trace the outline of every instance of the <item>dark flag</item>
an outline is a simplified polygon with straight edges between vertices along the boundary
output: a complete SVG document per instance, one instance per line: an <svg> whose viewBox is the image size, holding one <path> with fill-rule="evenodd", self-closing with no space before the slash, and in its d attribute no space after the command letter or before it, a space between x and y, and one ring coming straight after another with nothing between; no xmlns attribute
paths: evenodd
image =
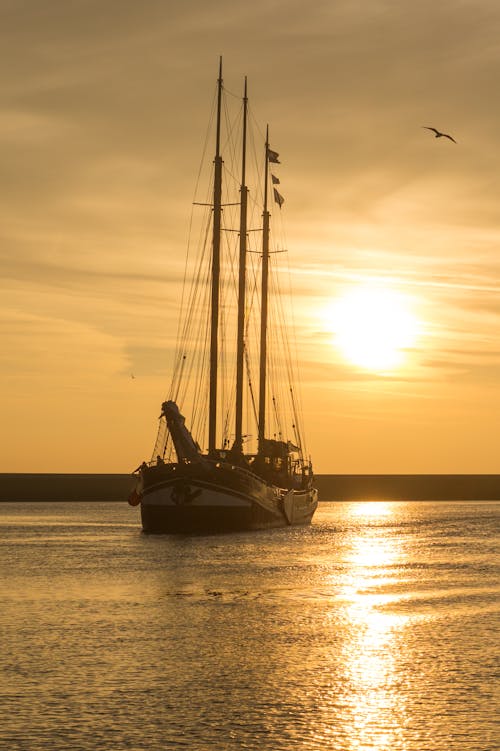
<svg viewBox="0 0 500 751"><path fill-rule="evenodd" d="M273 185L280 184L280 182L279 178L272 174L271 173L272 183Z"/></svg>
<svg viewBox="0 0 500 751"><path fill-rule="evenodd" d="M275 202L280 206L280 210L284 202L284 198L275 188L273 189Z"/></svg>
<svg viewBox="0 0 500 751"><path fill-rule="evenodd" d="M279 157L279 153L272 150L268 148L267 151L268 162L273 163L280 164L280 162L278 158Z"/></svg>

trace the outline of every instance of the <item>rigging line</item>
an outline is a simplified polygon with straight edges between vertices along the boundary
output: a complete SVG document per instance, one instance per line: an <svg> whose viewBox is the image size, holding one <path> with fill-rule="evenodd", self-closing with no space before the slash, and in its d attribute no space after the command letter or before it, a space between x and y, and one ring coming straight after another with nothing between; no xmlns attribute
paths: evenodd
<svg viewBox="0 0 500 751"><path fill-rule="evenodd" d="M246 324L246 336L248 339L248 334L250 326L250 320L255 319L256 307L256 303L258 291L258 287L257 262L251 257L251 262L248 267L249 272L247 280L247 290L248 294L246 297L248 314Z"/></svg>
<svg viewBox="0 0 500 751"><path fill-rule="evenodd" d="M205 138L198 172L193 195L193 203L195 203L200 181L203 168L203 166L207 160L208 143L213 129L217 104L218 90L218 84L216 84L213 96L211 109L208 123L205 135Z"/></svg>
<svg viewBox="0 0 500 751"><path fill-rule="evenodd" d="M241 98L241 93L237 94L233 92L229 89L225 87L224 90L227 95L239 100L240 102Z"/></svg>
<svg viewBox="0 0 500 751"><path fill-rule="evenodd" d="M196 331L193 332L194 350L193 361L194 359L193 378L191 385L191 391L193 392L192 405L192 424L194 424L199 408L199 395L206 367L206 363L208 356L208 335L209 327L207 327L205 317L203 314L209 307L209 285L205 284L202 288L202 294L199 301L198 310L198 318Z"/></svg>
<svg viewBox="0 0 500 751"><path fill-rule="evenodd" d="M228 150L231 155L233 155L233 165L234 163L234 155L236 151L236 142L235 133L238 133L239 128L239 124L242 118L242 108L232 119L225 99L224 101L224 114L226 129L225 128L226 139L223 145L223 151Z"/></svg>
<svg viewBox="0 0 500 751"><path fill-rule="evenodd" d="M300 426L299 422L297 418L297 412L295 404L294 393L293 389L294 388L290 387L290 391L292 403L293 412L295 419L294 426L295 430L296 444L302 451L302 440Z"/></svg>
<svg viewBox="0 0 500 751"><path fill-rule="evenodd" d="M165 447L166 449L165 430L166 424L164 419L161 419L158 428L157 437L153 449L153 453L151 457L151 461L154 461L154 458L158 455L164 455Z"/></svg>
<svg viewBox="0 0 500 751"><path fill-rule="evenodd" d="M291 273L289 274L290 296L290 304L292 325L293 343L293 362L295 374L295 381L297 385L296 393L298 406L298 411L301 417L300 427L301 437L301 441L299 445L303 446L305 452L306 450L306 437L304 431L304 424L302 420L303 411L302 394L302 379L298 359L297 332L296 328L295 309L293 303L293 298L291 292Z"/></svg>
<svg viewBox="0 0 500 751"><path fill-rule="evenodd" d="M209 243L208 239L211 227L212 217L212 210L207 207L200 228L198 247L201 251L198 256L197 266L193 275L187 307L185 307L183 326L181 337L181 344L182 348L179 354L184 355L191 341L190 331L193 329L193 318L195 317L197 309L194 303L199 296L198 291L203 285L201 281L203 269L207 263L207 259ZM181 381L177 380L176 392L178 396ZM211 184L208 189L213 188L213 168ZM177 378L179 374L177 371Z"/></svg>
<svg viewBox="0 0 500 751"><path fill-rule="evenodd" d="M226 410L227 400L226 396L227 378L227 362L226 351L228 339L227 326L227 310L229 303L228 299L227 268L232 262L230 242L227 233L223 233L223 237L224 255L225 261L221 269L224 273L221 278L220 318L219 316L220 336L219 341L220 345L219 356L219 367L220 379L219 400L220 406L219 410L220 422L220 434L223 447L226 439L227 425L226 426L227 419ZM226 215L223 218L224 227L226 222Z"/></svg>
<svg viewBox="0 0 500 751"><path fill-rule="evenodd" d="M177 400L180 392L180 388L185 370L187 353L186 352L187 336L192 326L192 313L185 314L186 296L190 304L200 284L201 269L203 265L204 251L207 242L202 243L202 251L199 261L198 274L195 273L191 281L190 290L191 294L188 293L188 269L190 265L191 247L193 236L193 229L194 209L192 206L190 214L187 251L185 259L181 301L181 315L179 316L177 329L175 363L171 386L171 391ZM212 107L206 131L205 140L194 192L194 199L198 192L203 166L205 160L209 138L213 125L215 109L216 94L212 102ZM162 430L161 426L157 439L164 439L159 435ZM189 305L187 309L193 311L193 306ZM210 221L205 224L208 230ZM192 371L192 367L187 370Z"/></svg>
<svg viewBox="0 0 500 751"><path fill-rule="evenodd" d="M284 316L282 293L279 283L279 273L273 257L270 278L271 278L270 285L272 292L272 309L274 318L276 322L273 332L274 339L277 341L278 335L281 346L279 350L280 354L280 359L275 361L275 365L281 381L284 381L287 374L287 369L286 365L288 350L287 329Z"/></svg>
<svg viewBox="0 0 500 751"><path fill-rule="evenodd" d="M196 345L200 342L200 332L206 331L206 326L202 329L202 317L200 314L207 306L207 295L208 297L207 285L202 285L202 294L200 298L195 301L199 304L192 308L191 325L188 333L192 342L190 349L190 354L187 373L184 378L179 381L177 400L179 400L180 389L182 385L182 395L180 401L183 402L186 397L188 389L192 383L193 376L193 372L196 372L197 363L199 359L199 346Z"/></svg>
<svg viewBox="0 0 500 751"><path fill-rule="evenodd" d="M177 374L177 383L175 391L175 401L178 401L181 384L185 382L184 375L186 360L188 360L188 373L192 370L193 356L192 346L188 346L188 340L190 345L197 334L193 330L196 323L196 311L192 305L188 308L189 312L184 323L183 340L182 342L183 346L181 354L181 366ZM199 280L194 276L193 283L193 295L199 287Z"/></svg>
<svg viewBox="0 0 500 751"><path fill-rule="evenodd" d="M191 400L192 406L192 427L193 437L201 444L205 436L207 425L207 411L209 388L208 370L209 346L209 327L206 326L206 321L205 317L200 315L199 320L199 329L200 333L197 337L198 342L195 374L190 386L192 396ZM209 309L209 286L205 284L204 291L204 296L200 308L201 312Z"/></svg>
<svg viewBox="0 0 500 751"><path fill-rule="evenodd" d="M206 263L208 235L210 231L210 221L206 226L205 237L199 257L198 262L198 266L192 280L191 291L189 297L189 305L185 314L181 338L181 348L178 354L178 358L181 358L181 370L177 369L174 373L173 386L172 390L175 395L174 400L176 400L178 395L182 374L183 364L186 354L187 345L190 340L190 333L197 310L194 303L198 298L197 293L200 287L206 286L201 283L203 267Z"/></svg>
<svg viewBox="0 0 500 751"><path fill-rule="evenodd" d="M288 376L289 388L289 397L293 421L292 426L296 444L300 447L302 447L301 424L300 416L295 397L294 380L292 376L290 359L291 355L289 344L290 344L288 334L283 330L283 340L287 348L287 355L285 360L285 364ZM281 315L282 321L281 328L284 329L286 324L284 320L284 312L281 305Z"/></svg>
<svg viewBox="0 0 500 751"><path fill-rule="evenodd" d="M296 434L296 441L299 446L302 446L301 426L302 422L301 416L302 412L300 402L300 389L296 389L292 386L299 383L300 373L298 366L296 342L295 336L290 336L287 331L283 338L287 351L286 365L290 387L291 403ZM292 335L295 334L294 328L295 322L294 315L293 300L291 296L290 273L288 273L289 291L287 299L288 309L291 319ZM280 311L283 329L291 326L287 326L283 302L284 295L281 289L280 294L281 298ZM291 339L295 345L292 354ZM289 268L289 260L287 256L288 270Z"/></svg>
<svg viewBox="0 0 500 751"><path fill-rule="evenodd" d="M222 307L222 312L221 321L224 333L221 338L224 345L221 351L221 369L223 377L221 391L221 402L222 408L221 413L225 413L225 418L222 423L222 444L224 447L229 439L229 427L231 420L231 406L233 401L230 384L234 382L234 377L230 378L230 367L227 348L227 344L229 337L229 323L227 314L230 309L230 304L227 297L228 289L226 289L226 294L225 303Z"/></svg>
<svg viewBox="0 0 500 751"><path fill-rule="evenodd" d="M282 403L285 404L289 403L289 395L285 387L287 373L288 369L287 334L285 322L281 289L279 287L275 264L273 263L271 279L272 289L273 311L277 324L273 333L273 341L277 342L279 337L279 341L284 347L285 351L281 350L279 359L273 357L273 372L276 378L277 387L281 396ZM280 431L283 432L279 413L277 413L277 423L280 427ZM290 412L293 412L293 405L290 401ZM275 352L279 351L276 346Z"/></svg>
<svg viewBox="0 0 500 751"><path fill-rule="evenodd" d="M274 258L271 257L269 263L269 313L270 325L268 329L268 334L269 338L274 344L268 348L268 355L270 374L270 382L272 383L273 397L277 386L276 382L279 377L279 369L277 366L277 361L278 351L277 342L276 330L279 323L276 319L275 300L276 293L275 289L274 268Z"/></svg>
<svg viewBox="0 0 500 751"><path fill-rule="evenodd" d="M284 343L286 355L284 359L284 363L288 384L293 385L295 381L292 366L292 359L290 345L289 326L287 316L286 316L283 304L283 292L280 293L279 308L279 313L281 324L282 338Z"/></svg>
<svg viewBox="0 0 500 751"><path fill-rule="evenodd" d="M206 374L208 365L208 339L203 346L203 350L198 360L198 364L196 376L193 386L193 415L192 417L193 435L200 445L204 443L206 431L206 424L208 412L207 408L209 389L209 380L204 375Z"/></svg>
<svg viewBox="0 0 500 751"><path fill-rule="evenodd" d="M231 239L229 236L226 240L228 248L228 253L229 263L226 269L229 279L226 279L225 300L225 319L226 333L225 342L228 346L230 334L232 339L235 331L228 324L234 320L234 308L235 304L234 293L236 286L237 270L236 265L237 261L236 256L236 252L238 244L235 238L232 239L233 247L231 247ZM226 382L225 394L226 406L226 421L224 425L224 437L228 439L230 430L229 426L234 415L235 401L235 362L231 359L232 367L232 372L231 372L227 361L225 370ZM230 312L229 321L227 313ZM234 294L231 298L231 292Z"/></svg>
<svg viewBox="0 0 500 751"><path fill-rule="evenodd" d="M286 365L288 360L289 350L288 334L283 305L282 292L279 283L278 276L273 265L272 285L273 293L273 309L275 312L279 334L285 351L284 361ZM286 366L284 370L287 371Z"/></svg>
<svg viewBox="0 0 500 751"><path fill-rule="evenodd" d="M275 420L275 424L277 428L277 433L281 440L283 433L281 423L280 415L278 409L277 403L277 399L275 395L273 395L272 400L273 407Z"/></svg>
<svg viewBox="0 0 500 751"><path fill-rule="evenodd" d="M206 248L206 234L209 230L209 224L207 224L205 236L205 242L201 243L201 252L198 258L198 267L192 277L190 291L181 319L180 333L176 355L177 361L185 354L187 340L187 336L190 328L193 311L193 300L196 296L197 290L200 284L201 272L204 260ZM174 369L174 375L172 381L172 386L171 391L173 391L178 374ZM186 303L186 296L183 301Z"/></svg>
<svg viewBox="0 0 500 751"><path fill-rule="evenodd" d="M289 382L293 383L293 358L291 357L290 342L284 307L283 291L278 283L279 275L279 269L276 273L273 266L272 283L275 294L273 294L274 300L273 308L278 322L277 330L274 334L275 341L277 342L277 336L280 332L280 342L281 347L279 351L285 350L286 356L282 362L273 361L273 368L279 381L283 383L282 390L287 377ZM276 252L276 230L279 229L278 233L283 239L285 237L283 216L280 212L278 222L273 222L273 252ZM292 414L294 409L288 395L285 400L290 405ZM295 409L294 422L294 433L298 417ZM284 390L282 395L286 396ZM284 244L286 247L286 239Z"/></svg>
<svg viewBox="0 0 500 751"><path fill-rule="evenodd" d="M182 334L184 347L186 342L187 333L191 324L192 316L194 308L193 302L197 297L197 292L199 287L202 283L202 271L205 263L207 265L208 249L210 244L209 240L212 223L212 217L211 212L206 212L205 219L200 232L202 236L199 246L200 248L197 265L194 270L190 292L188 311L185 315L184 322L184 328ZM203 226L205 230L203 235Z"/></svg>
<svg viewBox="0 0 500 751"><path fill-rule="evenodd" d="M249 360L248 351L245 347L244 352L245 363L247 375L248 386L255 424L256 426L258 422L258 413L253 386L250 364Z"/></svg>
<svg viewBox="0 0 500 751"><path fill-rule="evenodd" d="M227 156L224 163L225 167L226 175L231 178L232 183L234 187L233 190L239 187L240 181L239 176L239 154L241 150L239 146L240 140L236 137L241 129L240 123L243 118L243 106L232 121L231 120L226 110L226 141L224 145L225 153L229 154L229 160Z"/></svg>
<svg viewBox="0 0 500 751"><path fill-rule="evenodd" d="M248 144L249 164L255 177L253 182L255 183L256 187L250 196L250 203L253 217L257 211L259 218L259 223L262 224L261 215L263 199L264 168L262 162L262 146L265 139L263 136L257 147L253 128L249 128L249 142Z"/></svg>
<svg viewBox="0 0 500 751"><path fill-rule="evenodd" d="M253 109L249 104L248 109L248 118L253 130L254 130L259 134L260 142L264 145L266 138L266 132L261 127L258 121L253 112Z"/></svg>
<svg viewBox="0 0 500 751"><path fill-rule="evenodd" d="M250 341L254 343L254 351L257 352L258 330L258 312L256 304L258 286L257 269L258 263L253 257L248 269L247 282L247 294L246 298L248 307L245 328L245 363L250 397L252 404L256 430L258 425L258 413L253 386L252 363L250 357L251 348Z"/></svg>
<svg viewBox="0 0 500 751"><path fill-rule="evenodd" d="M206 159L206 155L210 134L212 130L216 111L217 93L217 85L212 99L212 104L205 134L205 138L198 170L193 197L193 204L197 194L203 167ZM179 343L179 339L183 317L187 276L187 271L189 263L190 251L190 244L192 237L192 228L194 213L194 207L192 204L191 208L188 232L188 240L184 268L184 274L181 298L180 311L178 322L176 341Z"/></svg>

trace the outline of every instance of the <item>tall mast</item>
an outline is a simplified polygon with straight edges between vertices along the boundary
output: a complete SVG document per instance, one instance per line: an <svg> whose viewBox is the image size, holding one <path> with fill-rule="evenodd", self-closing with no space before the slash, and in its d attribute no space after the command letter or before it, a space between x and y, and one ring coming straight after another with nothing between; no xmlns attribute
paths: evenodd
<svg viewBox="0 0 500 751"><path fill-rule="evenodd" d="M211 312L210 365L209 423L208 448L210 453L215 452L216 442L217 408L217 381L218 347L219 292L220 276L221 215L222 209L221 205L222 185L222 159L220 151L221 110L222 88L222 56L219 65L216 138L216 149L214 161L213 227L212 256Z"/></svg>
<svg viewBox="0 0 500 751"><path fill-rule="evenodd" d="M234 449L238 452L242 452L242 435L243 389L244 343L245 315L246 260L247 244L247 205L248 189L246 185L246 150L248 102L247 95L247 78L245 77L243 104L242 162L240 200L239 274L238 297L237 346L236 371L236 397L235 438Z"/></svg>
<svg viewBox="0 0 500 751"><path fill-rule="evenodd" d="M269 129L268 125L266 129L264 188L263 226L262 257L261 296L261 319L260 342L260 371L259 394L258 439L258 447L259 453L263 453L264 449L266 401L267 347L268 290L269 258L269 220L268 201Z"/></svg>

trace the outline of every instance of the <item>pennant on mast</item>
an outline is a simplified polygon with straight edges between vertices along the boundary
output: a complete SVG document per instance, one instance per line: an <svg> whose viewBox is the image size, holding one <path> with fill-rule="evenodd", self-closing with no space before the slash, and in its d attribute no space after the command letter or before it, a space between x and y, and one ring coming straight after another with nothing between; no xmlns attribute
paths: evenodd
<svg viewBox="0 0 500 751"><path fill-rule="evenodd" d="M268 146L267 153L267 157L269 162L271 163L280 164L279 157L279 153L275 151L271 150Z"/></svg>
<svg viewBox="0 0 500 751"><path fill-rule="evenodd" d="M273 189L275 203L276 202L279 206L281 210L281 208L284 202L284 197L278 192L276 188Z"/></svg>

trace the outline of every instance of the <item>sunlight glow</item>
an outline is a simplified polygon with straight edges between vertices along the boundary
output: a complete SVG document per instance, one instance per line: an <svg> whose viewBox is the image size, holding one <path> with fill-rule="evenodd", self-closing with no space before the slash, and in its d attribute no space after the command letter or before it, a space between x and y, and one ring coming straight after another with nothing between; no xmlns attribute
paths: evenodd
<svg viewBox="0 0 500 751"><path fill-rule="evenodd" d="M410 309L410 301L402 294L388 287L370 283L357 285L349 290L334 303L328 314L328 326L334 336L333 343L346 361L361 368L380 372L394 370L403 365L406 351L414 344L419 328L417 319Z"/></svg>
<svg viewBox="0 0 500 751"><path fill-rule="evenodd" d="M368 519L372 517L383 517L390 516L393 512L393 508L394 502L381 501L377 500L364 500L366 501L353 502L351 508L351 515L358 517L362 517Z"/></svg>

